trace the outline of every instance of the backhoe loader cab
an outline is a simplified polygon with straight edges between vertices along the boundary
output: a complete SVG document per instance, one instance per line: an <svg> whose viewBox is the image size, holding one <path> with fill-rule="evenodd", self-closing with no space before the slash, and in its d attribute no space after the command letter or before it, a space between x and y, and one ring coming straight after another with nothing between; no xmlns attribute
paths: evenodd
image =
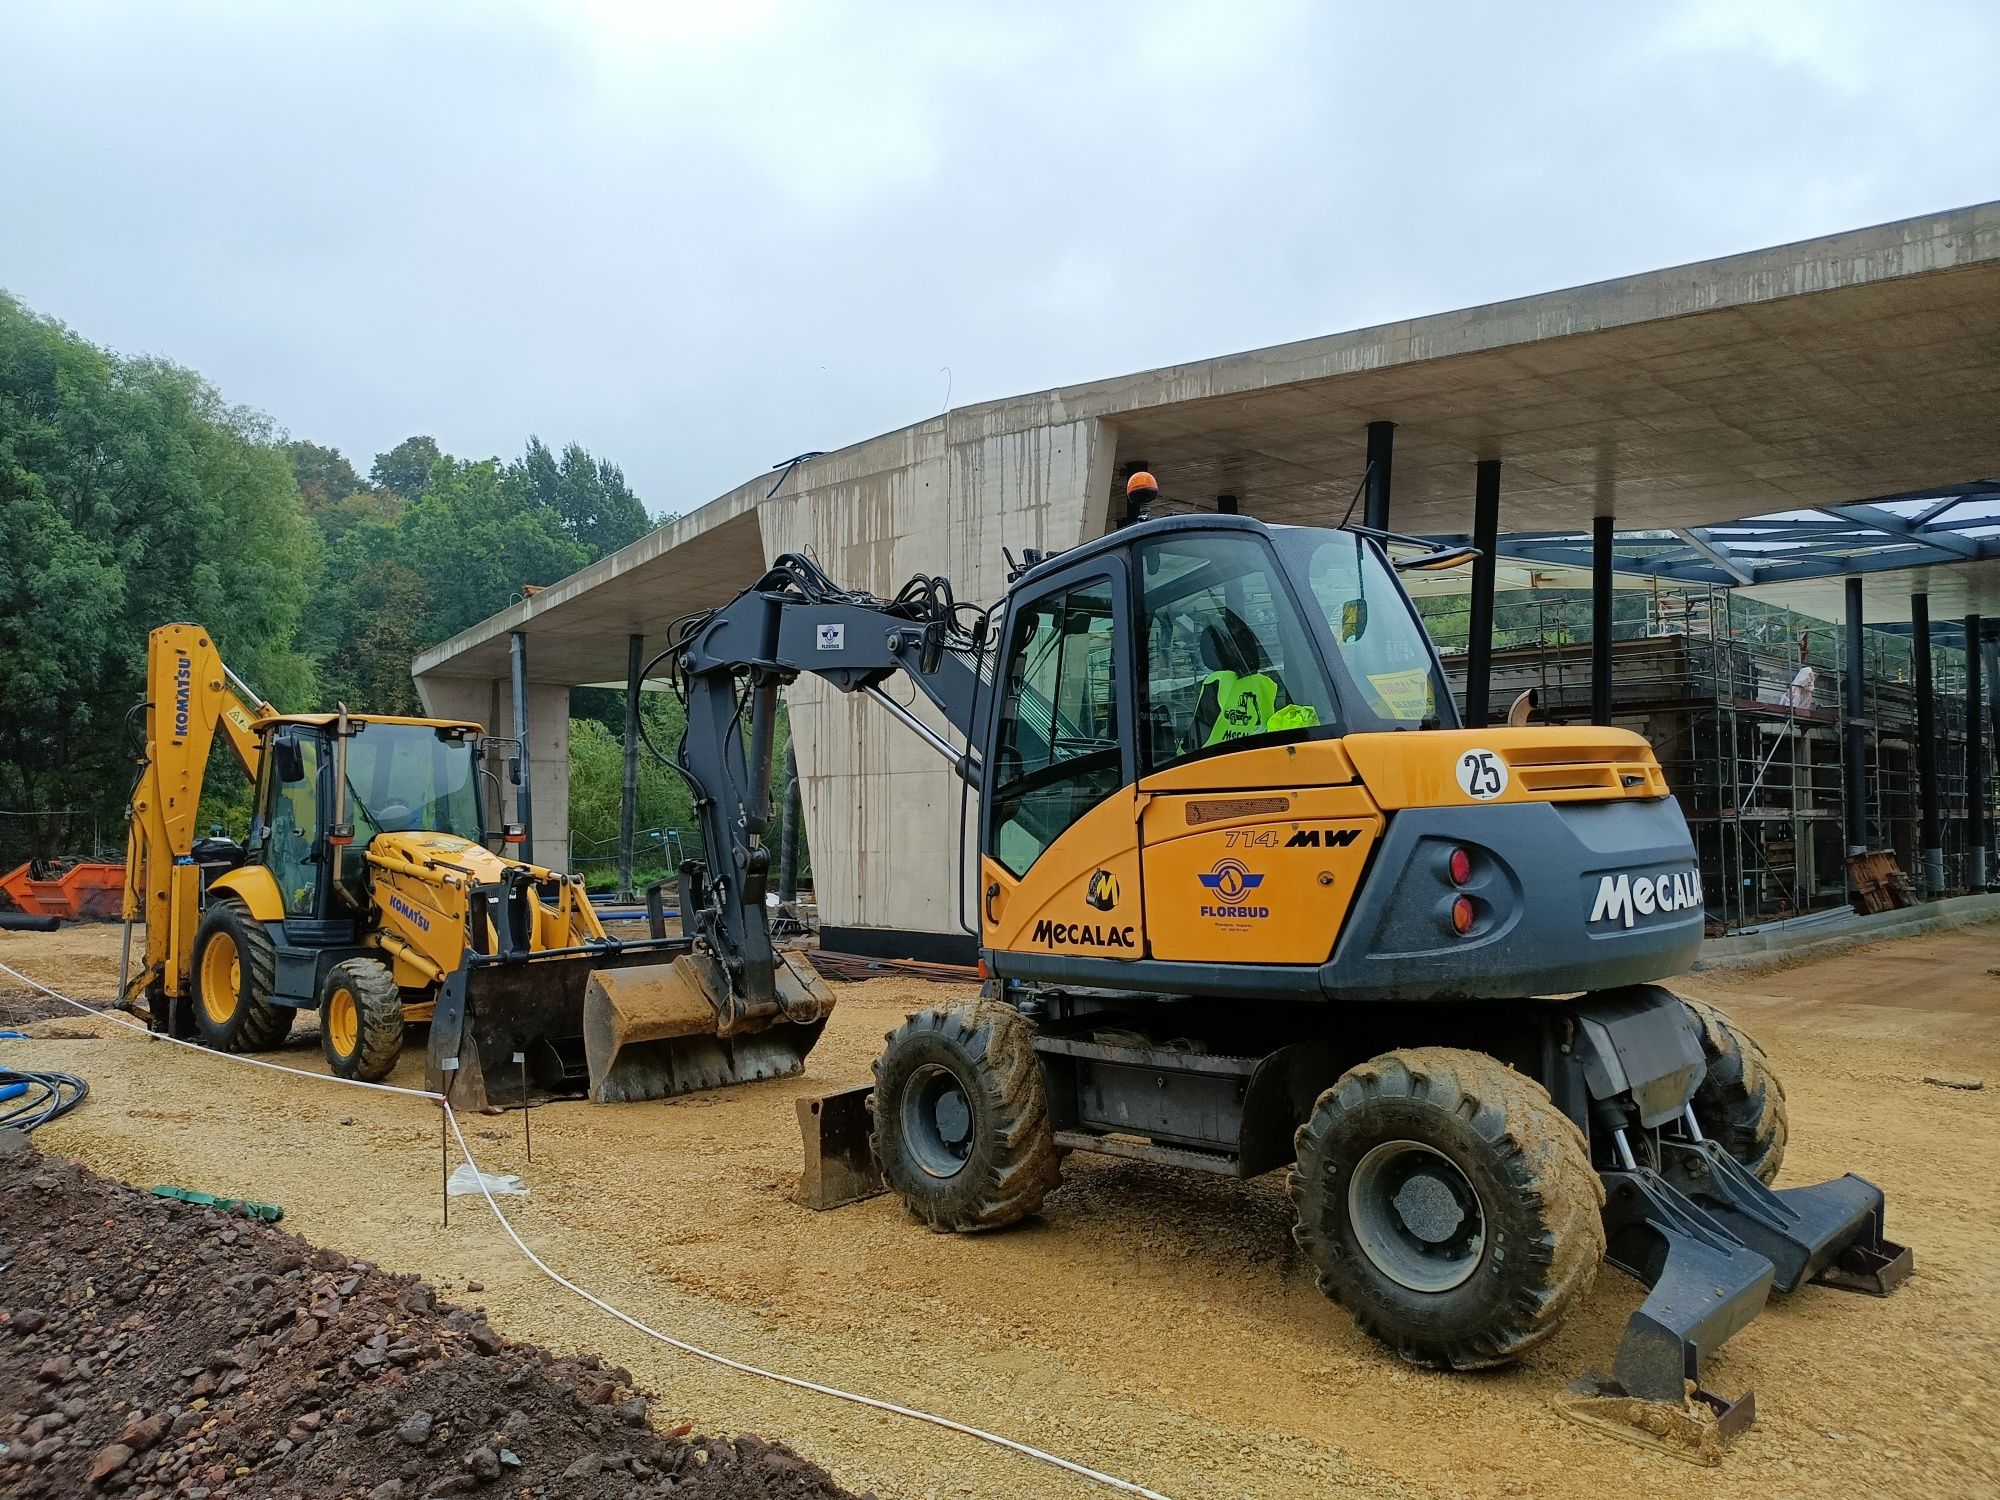
<svg viewBox="0 0 2000 1500"><path fill-rule="evenodd" d="M1074 1149L1241 1177L1289 1167L1299 1244L1359 1323L1413 1361L1463 1368L1505 1363L1550 1335L1608 1258L1654 1288L1618 1352L1611 1390L1678 1409L1705 1356L1781 1291L1814 1279L1883 1291L1909 1272L1910 1254L1882 1237L1883 1195L1859 1177L1773 1192L1786 1134L1783 1094L1757 1045L1725 1018L1659 985L1693 961L1703 934L1704 901L1689 831L1644 738L1606 727L1464 728L1435 650L1376 533L1188 516L1139 523L1016 570L998 610L973 615L942 579L918 578L889 601L838 588L809 558L788 556L734 602L690 623L673 647L690 712L681 761L706 795L708 844L751 878L710 881L682 904L718 953L761 933L759 746L776 685L803 671L872 696L943 753L978 792L975 916L987 984L979 1002L918 1012L888 1038L871 1089L817 1101L806 1124L809 1196L844 1197L876 1169L916 1216L938 1230L991 1230L1036 1211ZM961 737L952 744L883 688L905 674ZM1714 1401L1724 1428L1747 1421L1749 1404Z"/></svg>

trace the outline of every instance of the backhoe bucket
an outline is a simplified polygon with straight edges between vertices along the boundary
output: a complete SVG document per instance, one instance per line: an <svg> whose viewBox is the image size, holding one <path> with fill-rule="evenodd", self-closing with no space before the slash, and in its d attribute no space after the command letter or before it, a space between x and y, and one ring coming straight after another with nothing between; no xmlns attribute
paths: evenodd
<svg viewBox="0 0 2000 1500"><path fill-rule="evenodd" d="M583 1094L587 1080L584 1034L584 997L593 975L607 973L661 973L674 962L656 946L477 960L446 977L433 1014L427 1053L426 1087L446 1094L455 1108L471 1111L525 1104L535 1096Z"/></svg>
<svg viewBox="0 0 2000 1500"><path fill-rule="evenodd" d="M658 1099L745 1082L796 1075L823 1030L833 1003L831 994L810 967L781 954L773 969L778 1001L760 1007L734 997L726 971L709 955L690 953L667 964L595 973L590 979L583 999L583 1033L590 1098L597 1103Z"/></svg>

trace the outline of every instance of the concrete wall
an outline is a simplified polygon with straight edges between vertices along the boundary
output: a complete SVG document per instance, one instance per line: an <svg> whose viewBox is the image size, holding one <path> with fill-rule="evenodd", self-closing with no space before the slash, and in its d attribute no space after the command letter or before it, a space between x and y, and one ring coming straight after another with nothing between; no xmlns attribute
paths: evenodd
<svg viewBox="0 0 2000 1500"><path fill-rule="evenodd" d="M531 844L521 853L534 863L560 871L568 867L570 688L564 684L528 683L529 748L533 823ZM416 680L426 713L434 717L471 720L484 725L491 736L514 737L511 679L461 678L428 674ZM489 833L515 818L514 796L504 762L487 766L502 783L497 790L490 781L485 788L485 814Z"/></svg>
<svg viewBox="0 0 2000 1500"><path fill-rule="evenodd" d="M959 600L987 605L1003 595L1006 578L1001 549L1061 549L1103 534L1116 454L1116 430L1093 418L997 434L945 417L802 467L758 513L767 557L809 549L836 582L887 596L918 572L948 576ZM962 785L938 755L866 698L841 694L816 679L803 678L788 691L821 922L826 926L903 928L948 933L961 928L957 898L973 889L970 857L961 882L953 873ZM907 684L902 693L935 728L946 726Z"/></svg>

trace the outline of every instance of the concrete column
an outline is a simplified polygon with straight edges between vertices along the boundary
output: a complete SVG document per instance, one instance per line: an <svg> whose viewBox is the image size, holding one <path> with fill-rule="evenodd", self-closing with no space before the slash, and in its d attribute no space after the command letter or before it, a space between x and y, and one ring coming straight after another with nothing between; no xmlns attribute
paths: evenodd
<svg viewBox="0 0 2000 1500"><path fill-rule="evenodd" d="M1612 650L1614 517L1600 514L1593 519L1591 684L1592 700L1592 723L1609 726L1612 718Z"/></svg>
<svg viewBox="0 0 2000 1500"><path fill-rule="evenodd" d="M1476 466L1473 542L1479 552L1472 569L1466 688L1465 717L1467 727L1484 727L1489 723L1491 665L1497 560L1498 512L1500 492L1501 460L1480 460Z"/></svg>
<svg viewBox="0 0 2000 1500"><path fill-rule="evenodd" d="M1867 853L1869 804L1865 776L1865 700L1863 678L1863 594L1861 577L1849 577L1845 582L1844 773L1844 810L1846 843L1849 855Z"/></svg>
<svg viewBox="0 0 2000 1500"><path fill-rule="evenodd" d="M1970 614L1963 619L1967 657L1967 727L1966 731L1968 888L1975 892L1986 889L1987 820L1987 746L1982 719L1985 704L1983 623L1980 615Z"/></svg>
<svg viewBox="0 0 2000 1500"><path fill-rule="evenodd" d="M532 763L532 802L536 817L536 831L523 849L523 857L553 870L567 871L569 860L569 741L570 687L560 684L530 683L527 690L526 734Z"/></svg>
<svg viewBox="0 0 2000 1500"><path fill-rule="evenodd" d="M634 855L640 736L641 674L643 664L644 636L635 633L628 636L627 698L623 742L623 773L618 843L619 899L628 902L635 899Z"/></svg>
<svg viewBox="0 0 2000 1500"><path fill-rule="evenodd" d="M1364 524L1375 529L1387 529L1389 525L1393 452L1394 422L1374 421L1367 425L1367 466L1365 489Z"/></svg>
<svg viewBox="0 0 2000 1500"><path fill-rule="evenodd" d="M1944 895L1945 887L1939 791L1938 758L1931 631L1927 593L1912 593L1911 608L1917 739L1921 884L1924 894L1934 898Z"/></svg>

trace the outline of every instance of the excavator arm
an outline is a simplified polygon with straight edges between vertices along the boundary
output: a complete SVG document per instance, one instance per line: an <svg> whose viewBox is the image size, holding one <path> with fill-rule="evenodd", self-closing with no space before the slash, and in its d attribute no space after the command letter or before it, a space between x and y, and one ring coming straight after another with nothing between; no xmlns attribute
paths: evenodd
<svg viewBox="0 0 2000 1500"><path fill-rule="evenodd" d="M680 894L684 928L729 971L730 1003L754 1014L779 1004L766 902L771 850L771 766L778 689L809 672L843 691L866 693L948 760L964 780L978 787L983 770L973 749L991 697L983 677L989 615L954 602L948 580L917 577L891 600L837 587L809 558L789 553L730 604L684 622L666 652L688 711L678 764L694 790L707 859L683 867ZM898 673L906 677L961 739L956 747L883 686Z"/></svg>
<svg viewBox="0 0 2000 1500"><path fill-rule="evenodd" d="M219 733L253 783L261 770L262 744L253 722L274 710L224 664L206 629L178 622L156 628L148 639L143 745L130 804L123 907L128 943L132 924L144 924L143 961L124 975L121 995L128 1005L142 997L180 995L190 968L195 928L200 919L199 871L192 860L197 818L210 752ZM164 1025L164 1007L153 1007L154 1016Z"/></svg>

